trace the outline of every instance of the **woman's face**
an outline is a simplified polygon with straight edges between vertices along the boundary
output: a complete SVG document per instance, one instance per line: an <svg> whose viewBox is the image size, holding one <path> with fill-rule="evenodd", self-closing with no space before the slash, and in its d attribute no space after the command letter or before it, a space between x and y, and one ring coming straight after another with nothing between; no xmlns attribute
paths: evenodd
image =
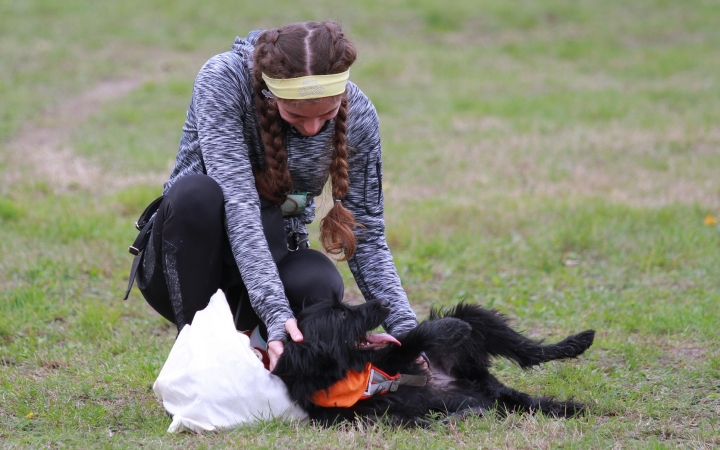
<svg viewBox="0 0 720 450"><path fill-rule="evenodd" d="M310 102L303 104L299 104L292 102L287 102L281 99L276 99L279 114L282 118L296 129L301 134L305 136L312 136L318 133L326 121L333 119L337 115L341 102L341 98L332 97L315 102Z"/></svg>

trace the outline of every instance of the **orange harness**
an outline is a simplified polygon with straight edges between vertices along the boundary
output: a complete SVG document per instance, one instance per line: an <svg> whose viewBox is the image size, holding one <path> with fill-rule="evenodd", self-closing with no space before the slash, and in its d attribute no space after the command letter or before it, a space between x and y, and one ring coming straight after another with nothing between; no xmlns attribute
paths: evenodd
<svg viewBox="0 0 720 450"><path fill-rule="evenodd" d="M362 372L348 370L346 377L336 382L327 389L314 393L310 400L321 407L338 407L345 408L353 406L357 402L374 396L396 391L400 385L423 386L427 383L427 376L417 375L397 374L392 377L368 362Z"/></svg>

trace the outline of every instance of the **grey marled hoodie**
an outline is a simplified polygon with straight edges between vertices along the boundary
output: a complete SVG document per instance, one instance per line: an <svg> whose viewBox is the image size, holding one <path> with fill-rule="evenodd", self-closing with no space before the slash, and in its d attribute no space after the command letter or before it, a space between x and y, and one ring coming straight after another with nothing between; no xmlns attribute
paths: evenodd
<svg viewBox="0 0 720 450"><path fill-rule="evenodd" d="M252 59L254 44L261 31L254 31L246 38L236 38L232 51L212 57L201 69L196 79L174 169L164 188L165 193L179 178L189 174L205 172L219 183L225 198L226 225L231 246L254 309L267 326L269 340L279 340L285 336L284 322L293 316L264 236L260 216L260 205L251 166L263 164L264 154L253 97ZM347 262L365 299L384 299L391 302L391 313L384 326L392 334L404 333L418 324L400 282L384 235L383 200L381 180L382 160L377 113L369 99L350 81L347 87L349 106L347 125L349 176L349 190L342 203L366 229L358 237L357 251ZM288 164L294 189L309 192L308 207L302 216L286 218L286 228L305 226L313 221L315 213L314 197L320 195L328 176L334 123L330 120L316 136L305 137L291 129L287 134Z"/></svg>

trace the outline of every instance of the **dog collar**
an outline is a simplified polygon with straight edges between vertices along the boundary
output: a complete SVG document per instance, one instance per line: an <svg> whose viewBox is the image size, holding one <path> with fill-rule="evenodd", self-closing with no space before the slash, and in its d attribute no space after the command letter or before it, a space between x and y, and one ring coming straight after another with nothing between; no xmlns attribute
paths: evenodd
<svg viewBox="0 0 720 450"><path fill-rule="evenodd" d="M351 370L347 372L346 377L336 382L327 389L316 392L311 396L310 401L321 407L350 407L359 401L371 398L376 395L381 395L396 391L400 385L423 386L427 384L427 377L421 375L397 374L391 376L368 362L362 372Z"/></svg>

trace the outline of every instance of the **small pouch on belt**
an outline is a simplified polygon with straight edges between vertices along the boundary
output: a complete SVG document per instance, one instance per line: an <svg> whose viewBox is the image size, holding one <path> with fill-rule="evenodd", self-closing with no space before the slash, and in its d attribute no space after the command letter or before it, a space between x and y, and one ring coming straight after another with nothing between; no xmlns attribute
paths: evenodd
<svg viewBox="0 0 720 450"><path fill-rule="evenodd" d="M304 213L308 202L308 192L298 191L293 191L286 195L286 200L280 207L283 216L299 216ZM287 249L290 251L294 251L300 249L305 249L309 248L308 234L300 232L294 228L287 236Z"/></svg>
<svg viewBox="0 0 720 450"><path fill-rule="evenodd" d="M287 194L285 202L280 206L283 216L292 216L302 214L305 210L307 203L308 192L297 191L293 191Z"/></svg>

